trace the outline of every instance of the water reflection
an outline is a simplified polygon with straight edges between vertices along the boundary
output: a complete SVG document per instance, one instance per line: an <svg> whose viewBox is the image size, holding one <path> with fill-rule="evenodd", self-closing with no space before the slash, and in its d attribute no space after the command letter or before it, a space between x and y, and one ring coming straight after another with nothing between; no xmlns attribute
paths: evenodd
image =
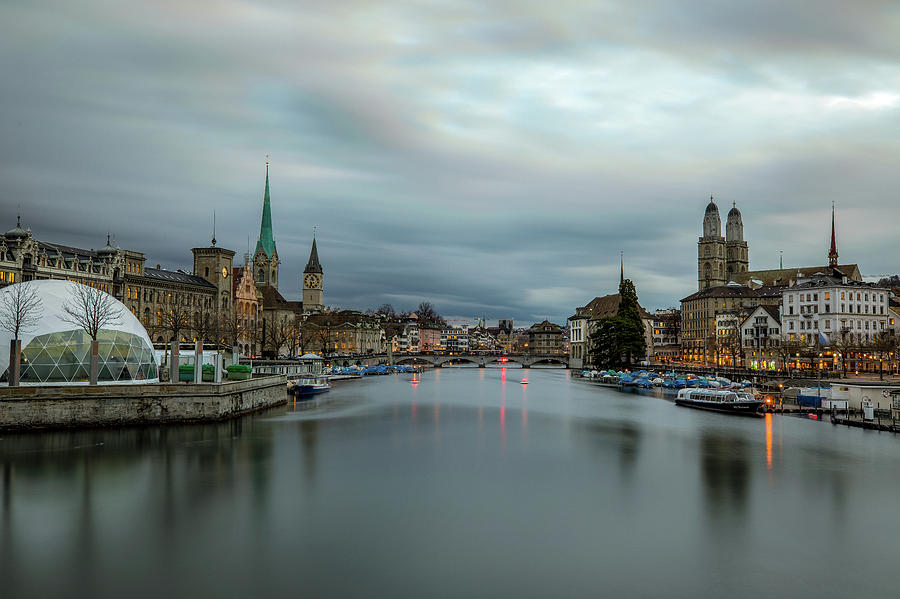
<svg viewBox="0 0 900 599"><path fill-rule="evenodd" d="M328 402L312 409L285 408L213 425L49 433L0 436L0 571L4 596L108 596L259 596L303 593L318 596L704 596L711 588L732 598L808 594L814 585L818 596L890 596L895 526L870 515L888 513L900 491L900 480L883 474L900 468L896 439L791 418L741 419L676 408L669 402L638 394L623 394L570 380L565 372L531 370L527 387L501 369L428 371L417 386L395 376L334 387ZM790 565L796 554L818 560L838 554L852 578L825 568L805 577ZM697 568L697 555L727 555Z"/></svg>
<svg viewBox="0 0 900 599"><path fill-rule="evenodd" d="M745 513L751 479L749 462L751 454L750 444L740 436L726 435L721 430L702 430L700 439L701 465L704 493L707 500L707 509L711 514L719 516L729 513L737 513L741 514Z"/></svg>

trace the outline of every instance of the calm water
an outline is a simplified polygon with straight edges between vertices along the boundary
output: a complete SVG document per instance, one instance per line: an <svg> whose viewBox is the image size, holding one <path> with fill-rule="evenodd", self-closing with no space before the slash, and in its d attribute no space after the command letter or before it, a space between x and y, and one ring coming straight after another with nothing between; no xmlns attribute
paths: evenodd
<svg viewBox="0 0 900 599"><path fill-rule="evenodd" d="M0 594L4 597L230 596L551 597L897 597L900 577L896 570L900 536L900 438L791 417L744 419L680 408L659 398L592 387L560 370L445 369L424 374L418 386L397 375L343 384L330 393L328 404L312 410L276 409L224 424L1 436L2 488L0 530Z"/></svg>

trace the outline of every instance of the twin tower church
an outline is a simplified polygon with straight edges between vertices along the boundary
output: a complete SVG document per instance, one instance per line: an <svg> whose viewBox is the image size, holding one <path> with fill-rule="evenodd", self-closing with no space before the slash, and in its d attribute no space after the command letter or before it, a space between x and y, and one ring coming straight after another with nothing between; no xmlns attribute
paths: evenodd
<svg viewBox="0 0 900 599"><path fill-rule="evenodd" d="M259 237L252 260L255 286L262 292L265 299L270 300L269 295L281 296L277 292L279 281L279 269L280 261L274 238L272 220L268 165L267 161L264 199ZM323 292L324 275L317 251L315 235L314 234L309 259L302 276L302 312L313 313L324 311Z"/></svg>
<svg viewBox="0 0 900 599"><path fill-rule="evenodd" d="M733 284L756 286L787 286L796 282L799 278L818 273L832 273L836 270L853 281L863 281L857 264L839 264L835 228L834 206L832 212L830 247L827 253L827 265L784 268L783 264L776 269L749 271L749 245L744 239L744 231L741 213L734 203L727 216L724 239L721 234L721 223L718 207L711 196L703 218L703 233L698 242L698 291Z"/></svg>
<svg viewBox="0 0 900 599"><path fill-rule="evenodd" d="M744 240L742 216L735 203L728 214L725 237L721 237L721 222L718 208L712 196L705 212L703 223L703 234L698 243L698 286L700 290L724 285L736 279L748 271L749 259L748 243Z"/></svg>

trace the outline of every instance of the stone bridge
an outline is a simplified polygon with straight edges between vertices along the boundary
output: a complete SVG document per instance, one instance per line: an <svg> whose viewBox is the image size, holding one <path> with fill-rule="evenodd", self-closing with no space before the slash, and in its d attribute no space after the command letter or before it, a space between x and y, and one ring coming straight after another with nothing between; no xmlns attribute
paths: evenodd
<svg viewBox="0 0 900 599"><path fill-rule="evenodd" d="M506 356L484 355L456 355L412 354L394 355L394 363L400 365L422 365L429 364L436 368L451 364L468 363L477 365L481 368L491 365L517 364L524 368L529 368L534 365L558 365L569 368L567 356L536 356L514 355Z"/></svg>

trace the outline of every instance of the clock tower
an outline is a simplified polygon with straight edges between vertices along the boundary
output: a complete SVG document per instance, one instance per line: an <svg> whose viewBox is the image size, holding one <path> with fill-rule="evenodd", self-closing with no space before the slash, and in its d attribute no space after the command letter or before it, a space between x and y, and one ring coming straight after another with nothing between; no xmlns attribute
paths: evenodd
<svg viewBox="0 0 900 599"><path fill-rule="evenodd" d="M194 259L193 273L209 282L216 287L218 300L215 305L217 309L227 310L231 308L232 290L233 258L236 252L215 245L215 237L210 247L192 248Z"/></svg>
<svg viewBox="0 0 900 599"><path fill-rule="evenodd" d="M323 270L318 257L315 237L314 236L310 256L308 262L304 270L302 284L302 303L304 312L320 312L324 310L323 297Z"/></svg>

